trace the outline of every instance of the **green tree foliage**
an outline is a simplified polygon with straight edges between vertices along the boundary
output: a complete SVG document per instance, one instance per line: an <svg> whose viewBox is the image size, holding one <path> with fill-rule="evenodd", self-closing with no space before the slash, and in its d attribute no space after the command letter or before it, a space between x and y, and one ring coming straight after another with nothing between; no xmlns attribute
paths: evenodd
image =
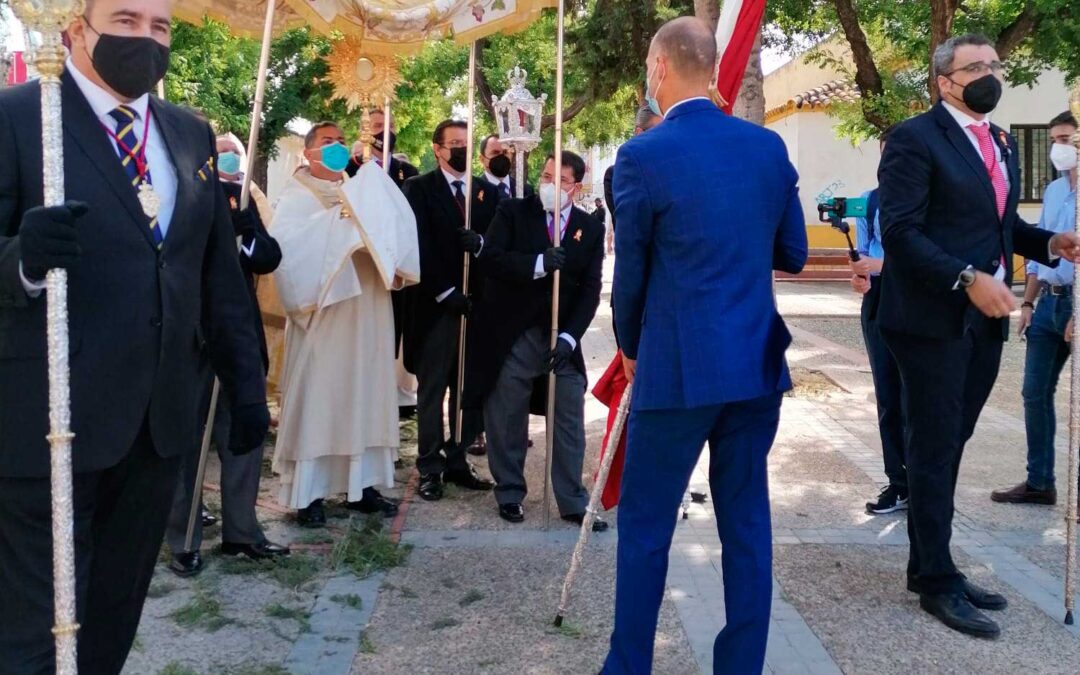
<svg viewBox="0 0 1080 675"><path fill-rule="evenodd" d="M926 108L938 95L928 74L931 51L948 35L976 32L989 36L1008 65L1006 79L1013 85L1033 84L1046 69L1058 68L1071 78L1080 76L1080 4L1072 0L857 0L770 0L765 20L774 28L767 33L767 45L794 53L807 43L821 43L833 36L851 48L852 56L837 60L822 49L810 55L810 59L833 67L859 84L864 98L859 103L832 105L829 111L840 119L839 131L855 143L877 135L890 124L910 116L912 112ZM860 41L869 49L860 54Z"/></svg>

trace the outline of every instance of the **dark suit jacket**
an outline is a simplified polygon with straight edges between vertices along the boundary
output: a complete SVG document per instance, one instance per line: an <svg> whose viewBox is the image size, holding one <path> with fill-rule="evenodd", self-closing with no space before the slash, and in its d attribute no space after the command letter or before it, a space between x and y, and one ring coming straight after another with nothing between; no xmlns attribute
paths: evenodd
<svg viewBox="0 0 1080 675"><path fill-rule="evenodd" d="M1003 221L998 216L993 187L980 154L944 106L940 104L902 124L889 138L879 170L881 224L885 258L878 318L883 328L920 337L944 339L959 338L980 315L962 289L953 290L960 272L969 265L993 275L1003 257L1010 262L1014 252L1048 265L1049 232L1032 227L1018 217L1017 206L1021 181L1015 140L994 124L991 132L1007 160L1010 188ZM1003 340L1008 334L1008 319L995 319ZM1011 264L1006 265L1005 282L1012 282Z"/></svg>
<svg viewBox="0 0 1080 675"><path fill-rule="evenodd" d="M595 209L591 215L599 222L606 227L606 219L607 213L606 209L602 206Z"/></svg>
<svg viewBox="0 0 1080 675"><path fill-rule="evenodd" d="M503 200L485 236L485 244L478 259L479 267L486 277L484 301L477 311L476 322L478 327L470 349L475 379L469 382L469 398L485 396L494 385L502 366L514 343L528 329L534 327L550 330L553 274L534 280L536 257L552 246L547 229L547 216L537 196L520 200ZM577 370L586 374L581 341L593 319L600 302L604 248L604 229L592 216L575 207L571 212L561 246L566 250L566 262L560 277L558 333L569 333L578 342L573 357Z"/></svg>
<svg viewBox="0 0 1080 675"><path fill-rule="evenodd" d="M405 182L409 179L419 175L418 169L408 162L402 162L392 157L391 159L389 176L399 188L402 188ZM360 164L351 158L346 168L346 172L350 178L354 176L360 168Z"/></svg>
<svg viewBox="0 0 1080 675"><path fill-rule="evenodd" d="M251 257L240 251L240 264L246 280L252 302L254 326L256 332L265 370L269 368L268 352L255 285L255 275L267 275L273 273L281 262L282 255L280 247L274 238L270 236L261 219L254 201L250 201L247 210L253 217L255 224L255 235L246 235L242 241L243 248L249 248L255 244ZM223 182L222 187L231 211L239 207L242 187L239 183ZM235 236L241 236L242 232L234 231Z"/></svg>
<svg viewBox="0 0 1080 675"><path fill-rule="evenodd" d="M615 218L616 212L614 203L613 188L614 165L607 167L603 177L603 186L605 202L611 210L611 223L614 231L615 226Z"/></svg>
<svg viewBox="0 0 1080 675"><path fill-rule="evenodd" d="M441 169L437 169L406 181L404 190L417 221L421 274L420 283L407 291L404 314L404 357L406 369L415 373L420 350L433 325L447 311L435 301L438 296L453 287L462 292L463 274L463 251L460 245L458 231L464 224L464 216ZM472 189L472 228L483 236L493 218L499 197L494 188L481 178L474 178ZM481 298L480 278L475 265L470 265L469 292L477 299Z"/></svg>
<svg viewBox="0 0 1080 675"><path fill-rule="evenodd" d="M197 409L201 390L200 353L204 335L214 369L235 406L265 402L265 377L256 342L250 298L241 273L228 206L215 171L199 173L216 156L214 135L208 125L179 107L151 98L151 109L175 167L178 182L176 207L161 251L156 250L135 193L108 138L70 75L62 78L63 133L66 198L87 202L91 210L77 222L82 255L68 273L71 396L74 470L81 473L116 465L126 454L146 420L158 454L173 457L197 444ZM19 279L19 229L24 211L43 203L39 83L34 82L0 91L0 201L0 475L10 477L46 477L49 472L45 294L31 299Z"/></svg>

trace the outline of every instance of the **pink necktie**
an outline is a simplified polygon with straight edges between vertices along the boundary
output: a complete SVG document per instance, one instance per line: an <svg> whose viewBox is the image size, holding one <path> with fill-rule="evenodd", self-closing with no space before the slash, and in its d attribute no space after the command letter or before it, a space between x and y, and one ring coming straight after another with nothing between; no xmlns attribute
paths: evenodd
<svg viewBox="0 0 1080 675"><path fill-rule="evenodd" d="M995 193L997 210L1000 219L1004 218L1008 189L1005 178L995 154L994 143L991 137L989 124L973 124L967 126L977 138L985 167L989 175Z"/></svg>

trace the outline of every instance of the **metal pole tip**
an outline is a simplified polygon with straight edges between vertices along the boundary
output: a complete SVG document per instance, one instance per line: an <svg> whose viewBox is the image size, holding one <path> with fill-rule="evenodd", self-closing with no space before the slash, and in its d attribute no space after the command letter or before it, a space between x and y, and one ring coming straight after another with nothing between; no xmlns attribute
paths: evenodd
<svg viewBox="0 0 1080 675"><path fill-rule="evenodd" d="M563 622L563 617L561 614L557 614L553 622L555 627L558 628L562 626Z"/></svg>
<svg viewBox="0 0 1080 675"><path fill-rule="evenodd" d="M1070 626L1074 624L1073 612L1070 609L1066 614L1064 621L1065 625L1069 625Z"/></svg>

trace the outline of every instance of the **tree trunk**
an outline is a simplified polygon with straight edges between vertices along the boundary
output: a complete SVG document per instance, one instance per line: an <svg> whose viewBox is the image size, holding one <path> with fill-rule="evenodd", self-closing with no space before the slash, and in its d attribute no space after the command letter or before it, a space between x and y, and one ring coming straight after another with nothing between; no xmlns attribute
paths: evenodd
<svg viewBox="0 0 1080 675"><path fill-rule="evenodd" d="M694 15L708 24L711 29L715 32L718 22L721 6L720 0L694 0Z"/></svg>
<svg viewBox="0 0 1080 675"><path fill-rule="evenodd" d="M757 34L732 111L734 116L759 125L764 125L765 107L765 100L763 88L763 73L761 59L762 29Z"/></svg>
<svg viewBox="0 0 1080 675"><path fill-rule="evenodd" d="M936 81L937 74L933 68L933 56L938 46L948 39L952 32L953 22L960 0L931 0L931 38L929 46L929 61L931 65L929 69L927 83L928 91L932 104L936 104L940 97Z"/></svg>

